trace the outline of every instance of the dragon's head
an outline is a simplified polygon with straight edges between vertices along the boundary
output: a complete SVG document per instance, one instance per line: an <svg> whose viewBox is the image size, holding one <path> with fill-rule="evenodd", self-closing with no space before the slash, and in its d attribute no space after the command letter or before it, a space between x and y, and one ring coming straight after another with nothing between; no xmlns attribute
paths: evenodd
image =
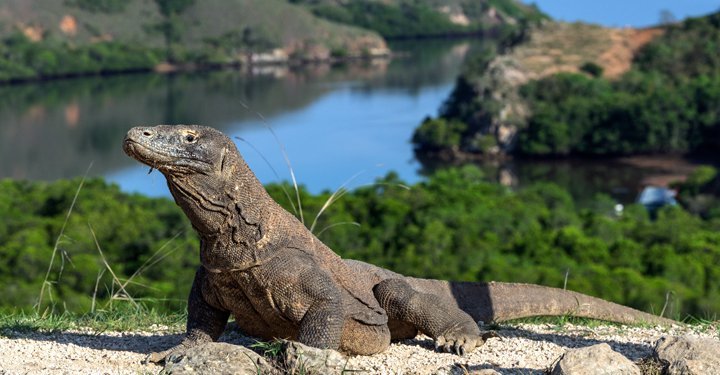
<svg viewBox="0 0 720 375"><path fill-rule="evenodd" d="M233 142L222 133L210 127L194 125L159 125L151 127L139 126L129 130L123 142L123 148L126 154L142 163L159 170L167 176L173 176L197 174L213 174L223 171L226 156L230 151L235 149Z"/></svg>
<svg viewBox="0 0 720 375"><path fill-rule="evenodd" d="M129 156L150 167L150 171L157 169L165 175L170 191L176 202L184 211L200 234L208 234L222 232L228 228L228 218L238 213L228 208L242 203L243 197L254 197L255 201L266 196L265 190L241 157L233 141L219 131L209 127L194 125L158 125L151 127L140 126L130 129L123 142L123 149ZM254 213L248 208L244 214L249 218ZM242 220L231 220L233 224Z"/></svg>

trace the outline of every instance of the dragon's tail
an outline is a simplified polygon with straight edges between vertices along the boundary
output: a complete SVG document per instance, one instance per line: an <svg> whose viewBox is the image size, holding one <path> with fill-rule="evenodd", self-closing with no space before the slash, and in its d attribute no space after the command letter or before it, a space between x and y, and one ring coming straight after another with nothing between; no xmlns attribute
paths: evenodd
<svg viewBox="0 0 720 375"><path fill-rule="evenodd" d="M567 316L583 317L628 324L651 324L670 325L677 322L594 297L567 290L530 284L493 282L487 283L463 282L454 282L406 277L406 279L415 290L438 295L446 303L457 306L472 316L476 321L497 322L533 316Z"/></svg>

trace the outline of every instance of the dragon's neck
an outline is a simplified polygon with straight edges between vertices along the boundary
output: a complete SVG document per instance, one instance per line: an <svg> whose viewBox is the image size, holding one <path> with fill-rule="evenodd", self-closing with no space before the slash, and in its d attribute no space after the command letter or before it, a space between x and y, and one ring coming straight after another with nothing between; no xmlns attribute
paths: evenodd
<svg viewBox="0 0 720 375"><path fill-rule="evenodd" d="M185 213L200 236L202 241L200 256L202 262L209 270L215 268L222 269L235 268L254 262L258 257L258 245L268 229L265 225L268 208L274 205L264 188L252 174L241 174L239 170L231 169L234 173L227 176L217 175L203 175L167 176L168 185L175 200Z"/></svg>

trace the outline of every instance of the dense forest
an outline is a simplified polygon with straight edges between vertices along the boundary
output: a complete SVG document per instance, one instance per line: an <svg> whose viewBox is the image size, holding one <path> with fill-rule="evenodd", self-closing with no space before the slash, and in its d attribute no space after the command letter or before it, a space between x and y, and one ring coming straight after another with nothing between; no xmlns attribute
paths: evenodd
<svg viewBox="0 0 720 375"><path fill-rule="evenodd" d="M527 83L520 91L530 110L530 115L525 123L520 124L513 152L518 154L558 156L573 155L623 155L669 153L680 154L708 152L717 149L720 132L720 42L720 14L716 13L706 17L692 18L677 24L666 25L664 34L643 47L634 58L632 69L617 80L602 78L602 68L591 62L585 63L578 73L561 73ZM482 139L478 140L478 129L498 114L497 102L482 99L482 95L469 77L461 77L452 95L441 111L440 118L426 120L415 133L414 142L418 151L467 150L472 145L479 153L493 145L493 139L487 139L488 146L483 147ZM467 69L466 76L471 76L488 65L483 63Z"/></svg>
<svg viewBox="0 0 720 375"><path fill-rule="evenodd" d="M653 213L640 206L631 206L617 214L613 199L599 195L592 207L579 208L568 193L554 184L538 184L516 191L489 182L478 168L468 167L440 170L423 182L407 187L392 173L370 186L332 196L330 192L312 195L301 189L300 194L306 225L343 257L364 260L409 275L442 279L528 282L576 290L657 313L665 308L665 314L677 318L693 317L711 319L720 308L720 271L714 266L720 262L720 206L715 198L719 181L713 168L701 168L680 188L687 208L667 207ZM128 296L154 309L180 309L184 304L198 258L198 239L180 210L169 199L154 199L120 192L119 187L94 179L82 183L79 179L50 183L3 180L0 184L0 216L6 218L0 227L0 281L5 287L2 309L7 310L15 306L28 311L41 298L42 308L87 312L94 308L107 308L108 304L129 303ZM270 193L292 212L285 185L269 185ZM335 202L315 220L328 198Z"/></svg>

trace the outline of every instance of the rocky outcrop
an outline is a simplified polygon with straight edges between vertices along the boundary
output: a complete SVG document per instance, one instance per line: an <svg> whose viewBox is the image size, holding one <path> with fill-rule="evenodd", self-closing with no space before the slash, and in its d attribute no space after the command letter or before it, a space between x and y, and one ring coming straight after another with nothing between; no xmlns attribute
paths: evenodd
<svg viewBox="0 0 720 375"><path fill-rule="evenodd" d="M654 356L665 369L665 374L676 375L720 374L720 341L714 339L700 338L685 335L677 337L664 337L657 341L654 348Z"/></svg>
<svg viewBox="0 0 720 375"><path fill-rule="evenodd" d="M552 370L551 375L641 375L640 368L634 363L616 351L613 351L609 345L605 343L601 343L593 346L569 350L559 358Z"/></svg>
<svg viewBox="0 0 720 375"><path fill-rule="evenodd" d="M347 358L335 350L321 349L307 346L298 342L290 341L283 341L282 358L283 364L280 366L285 369L298 369L301 373L312 374L341 374L347 365Z"/></svg>
<svg viewBox="0 0 720 375"><path fill-rule="evenodd" d="M482 101L495 103L497 109L490 122L477 127L483 135L493 135L499 147L497 151L507 153L513 150L518 130L522 128L531 114L527 104L520 95L519 88L528 82L562 72L575 73L582 72L581 67L587 63L593 63L602 68L603 76L610 79L617 78L629 70L636 52L643 46L663 33L661 29L604 28L600 26L579 23L546 22L528 33L528 40L505 53L494 58L484 71L471 81L478 95L485 96Z"/></svg>
<svg viewBox="0 0 720 375"><path fill-rule="evenodd" d="M339 374L346 370L347 359L337 351L309 347L297 342L284 340L269 345L279 344L279 352L273 358L269 359L243 346L219 342L203 344L189 349L181 355L173 356L167 361L161 373L166 375L203 374L267 374L271 375L291 373L310 374Z"/></svg>
<svg viewBox="0 0 720 375"><path fill-rule="evenodd" d="M161 373L169 375L200 374L281 374L267 359L245 347L226 343L209 343L188 349L183 355L171 357L165 365Z"/></svg>
<svg viewBox="0 0 720 375"><path fill-rule="evenodd" d="M640 361L640 367L619 353L612 350L608 344L604 343L582 348L570 349L561 356L552 367L551 375L618 374L638 375L643 374L689 375L712 374L720 374L720 341L715 339L694 337L687 335L681 336L663 336L655 343L652 356Z"/></svg>

